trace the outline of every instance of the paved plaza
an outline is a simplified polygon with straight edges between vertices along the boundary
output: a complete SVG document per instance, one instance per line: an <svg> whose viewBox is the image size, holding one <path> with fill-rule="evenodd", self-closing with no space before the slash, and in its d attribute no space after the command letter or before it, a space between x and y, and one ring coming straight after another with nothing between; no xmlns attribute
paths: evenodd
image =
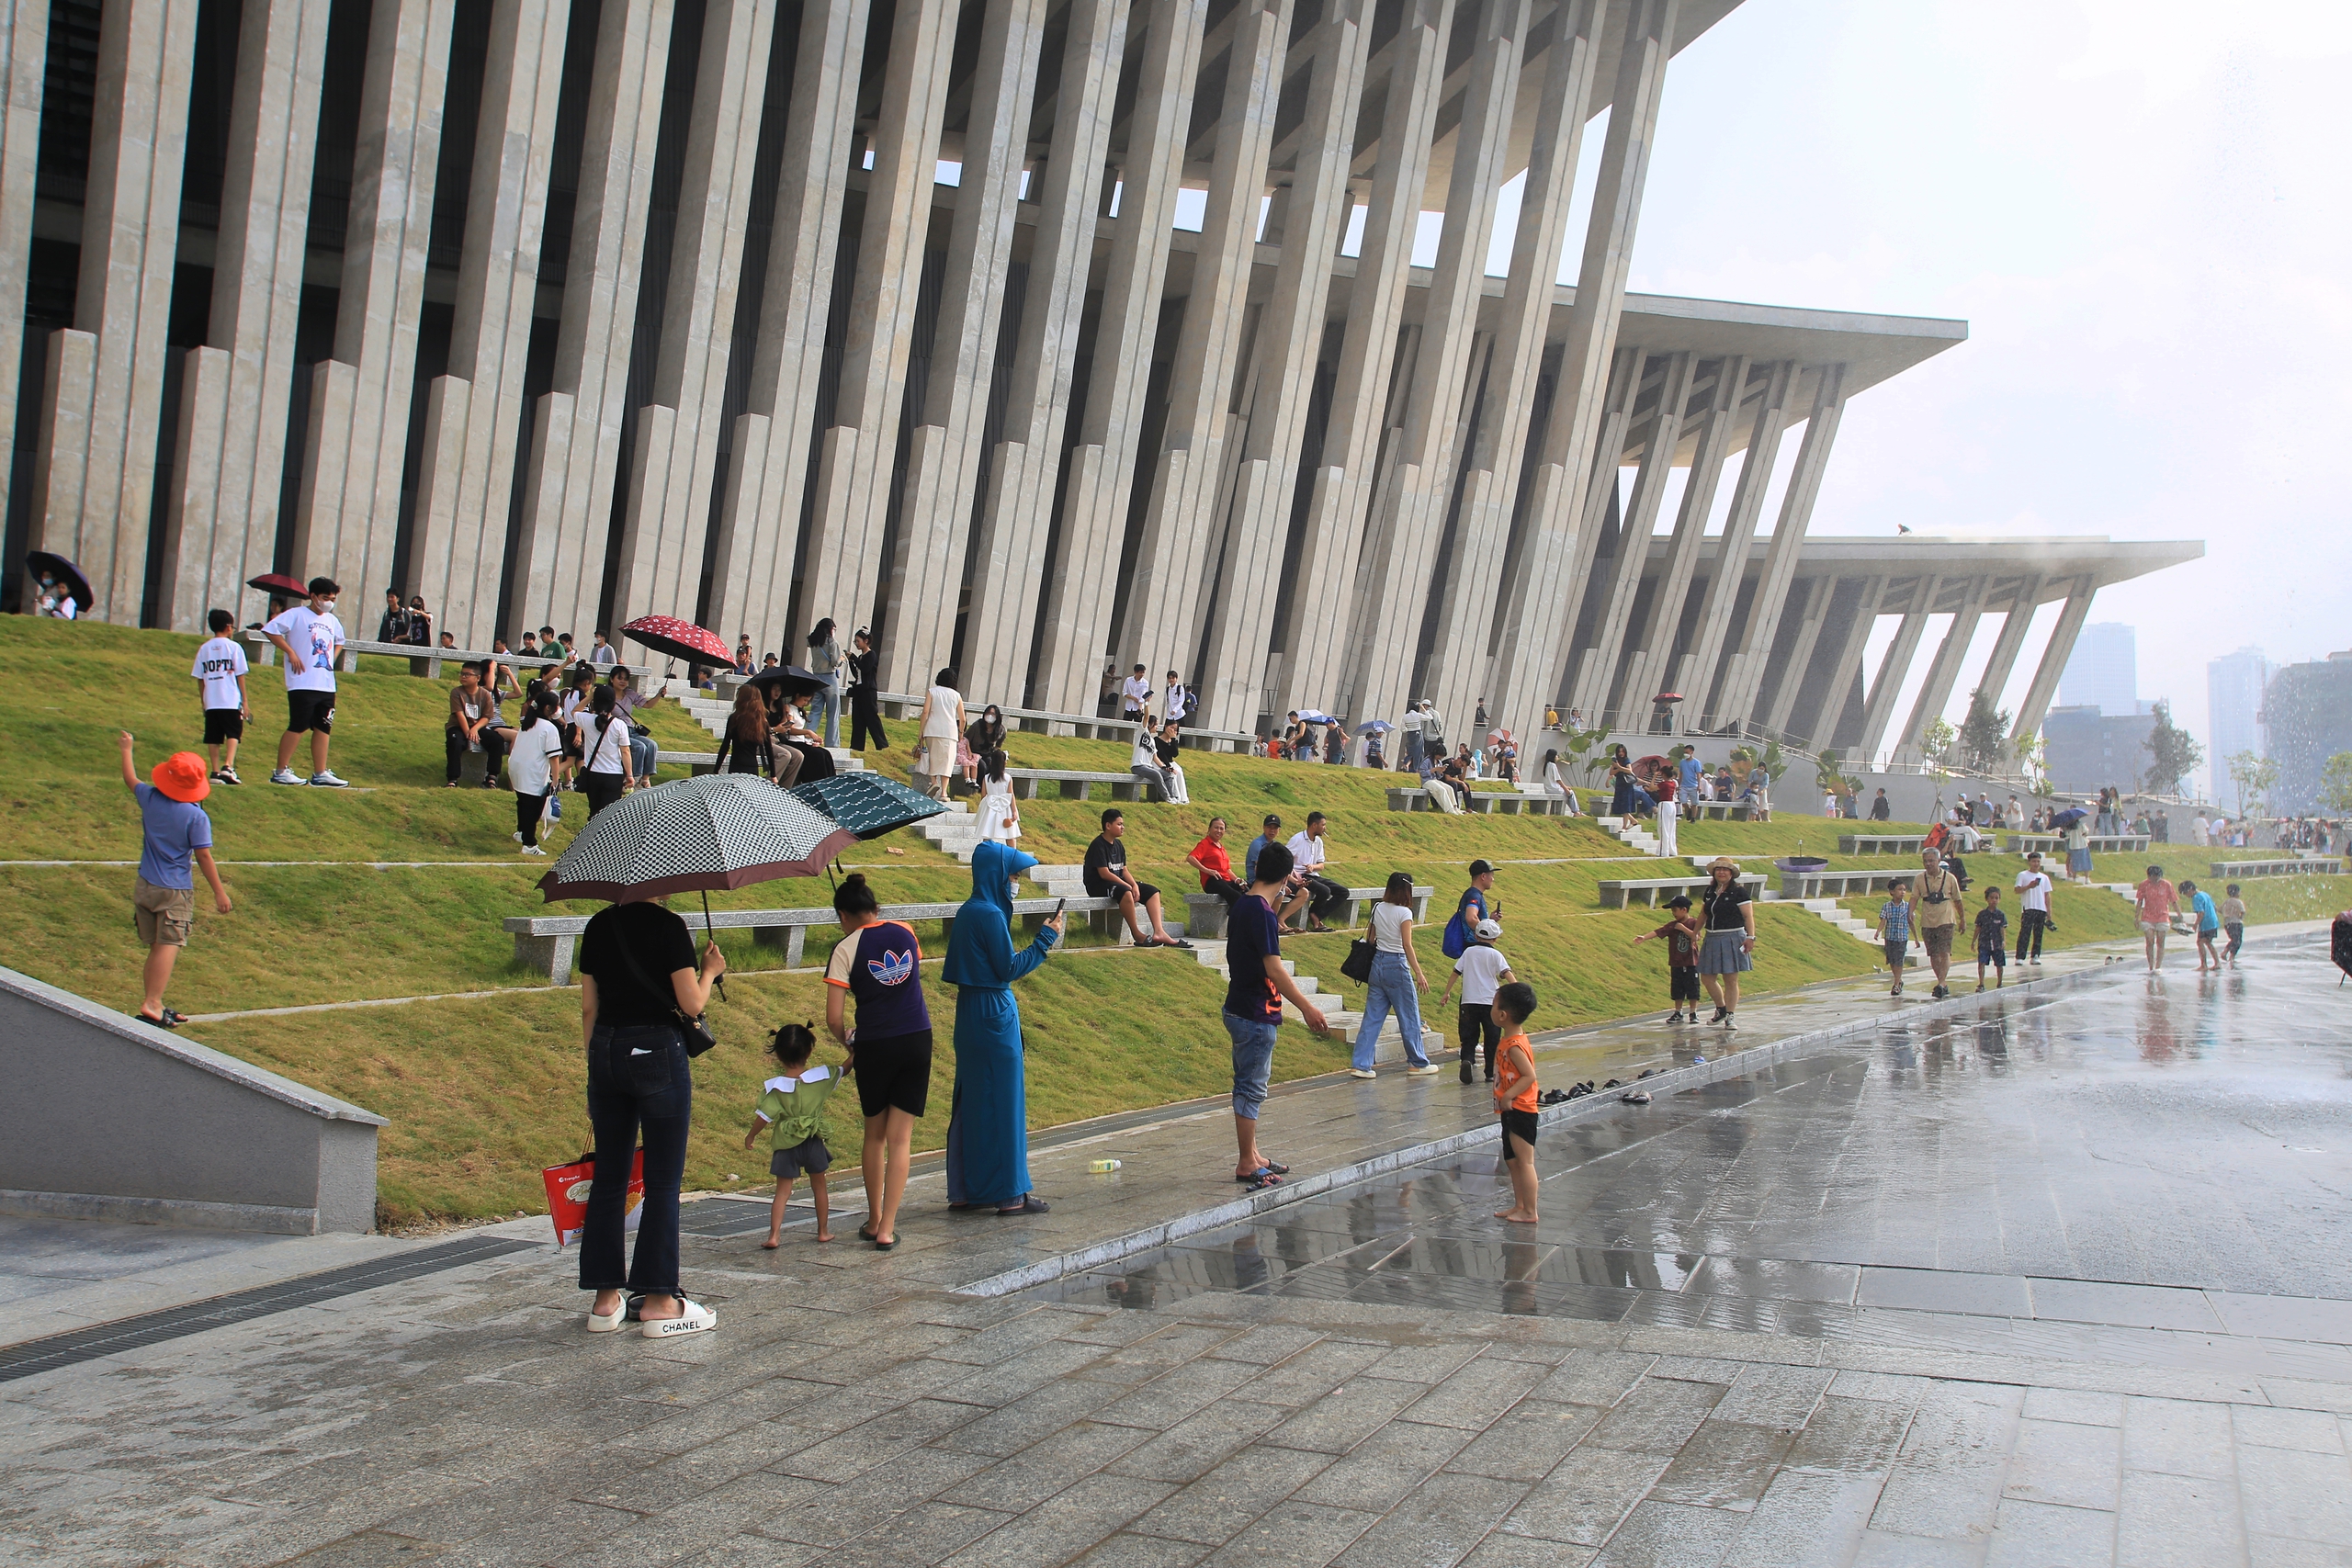
<svg viewBox="0 0 2352 1568"><path fill-rule="evenodd" d="M1721 1036L1645 1024L1577 1032L1541 1054L1546 1082L1666 1069L1654 1105L1575 1104L1544 1127L1541 1225L1507 1225L1484 1089L1397 1077L1296 1085L1268 1105L1265 1145L1310 1179L1280 1201L1236 1201L1223 1106L1174 1107L1049 1139L1035 1163L1056 1213L1042 1224L944 1213L935 1179L918 1179L897 1254L813 1244L804 1224L763 1255L764 1206L714 1197L688 1206L688 1284L721 1314L718 1333L666 1344L581 1333L582 1299L539 1219L433 1244L320 1254L314 1267L361 1271L275 1310L88 1342L54 1364L0 1351L0 1560L30 1563L1355 1564L2352 1563L2351 1030L2319 936L2272 935L2219 980L2074 954L2036 986L1899 1009L1863 986L1825 987L1744 1010L1741 1057L1695 1066ZM8 1278L16 1316L72 1291L79 1322L102 1317L104 1296L55 1237ZM273 1254L158 1242L138 1313L174 1278L233 1290Z"/></svg>

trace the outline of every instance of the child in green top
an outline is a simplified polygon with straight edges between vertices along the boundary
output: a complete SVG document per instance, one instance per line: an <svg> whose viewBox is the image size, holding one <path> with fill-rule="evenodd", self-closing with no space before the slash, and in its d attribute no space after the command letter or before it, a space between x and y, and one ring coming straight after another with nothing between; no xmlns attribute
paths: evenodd
<svg viewBox="0 0 2352 1568"><path fill-rule="evenodd" d="M751 1150L763 1129L770 1131L772 1173L778 1180L772 1204L770 1230L763 1249L778 1248L782 1226L797 1177L808 1173L815 1201L818 1242L831 1241L827 1179L831 1156L820 1131L823 1110L846 1071L808 1063L817 1041L812 1029L803 1024L786 1024L772 1035L768 1049L785 1073L767 1079L743 1146Z"/></svg>

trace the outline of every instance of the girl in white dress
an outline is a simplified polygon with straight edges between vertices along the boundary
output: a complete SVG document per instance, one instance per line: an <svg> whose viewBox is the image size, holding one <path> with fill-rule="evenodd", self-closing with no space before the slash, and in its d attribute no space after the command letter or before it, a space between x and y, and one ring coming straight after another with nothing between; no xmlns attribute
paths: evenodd
<svg viewBox="0 0 2352 1568"><path fill-rule="evenodd" d="M979 838L1011 844L1021 836L1017 803L1012 793L1005 752L1001 750L990 750L981 761L982 777L978 812Z"/></svg>

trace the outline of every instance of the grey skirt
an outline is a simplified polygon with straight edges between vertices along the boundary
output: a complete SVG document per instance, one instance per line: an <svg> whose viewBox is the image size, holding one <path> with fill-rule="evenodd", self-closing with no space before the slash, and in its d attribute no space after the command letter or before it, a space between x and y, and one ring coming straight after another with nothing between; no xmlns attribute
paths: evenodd
<svg viewBox="0 0 2352 1568"><path fill-rule="evenodd" d="M1707 933L1700 956L1699 969L1702 974L1726 974L1748 972L1752 967L1750 955L1741 945L1746 939L1745 930L1713 930Z"/></svg>

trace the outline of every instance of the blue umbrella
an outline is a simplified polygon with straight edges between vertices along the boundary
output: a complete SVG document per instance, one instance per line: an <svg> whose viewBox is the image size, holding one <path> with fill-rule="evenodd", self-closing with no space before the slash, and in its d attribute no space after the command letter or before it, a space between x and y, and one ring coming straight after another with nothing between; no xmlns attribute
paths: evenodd
<svg viewBox="0 0 2352 1568"><path fill-rule="evenodd" d="M2071 828L2085 819L2090 813L2084 807L2075 807L2057 813L2051 820L2051 826L2061 830Z"/></svg>
<svg viewBox="0 0 2352 1568"><path fill-rule="evenodd" d="M1317 710L1301 710L1298 716L1304 723L1327 726L1344 722L1340 719Z"/></svg>
<svg viewBox="0 0 2352 1568"><path fill-rule="evenodd" d="M946 810L946 805L874 772L843 773L797 785L787 793L860 840L870 840Z"/></svg>
<svg viewBox="0 0 2352 1568"><path fill-rule="evenodd" d="M1389 720L1374 719L1359 726L1355 731L1358 735L1386 733L1391 731L1396 728Z"/></svg>

